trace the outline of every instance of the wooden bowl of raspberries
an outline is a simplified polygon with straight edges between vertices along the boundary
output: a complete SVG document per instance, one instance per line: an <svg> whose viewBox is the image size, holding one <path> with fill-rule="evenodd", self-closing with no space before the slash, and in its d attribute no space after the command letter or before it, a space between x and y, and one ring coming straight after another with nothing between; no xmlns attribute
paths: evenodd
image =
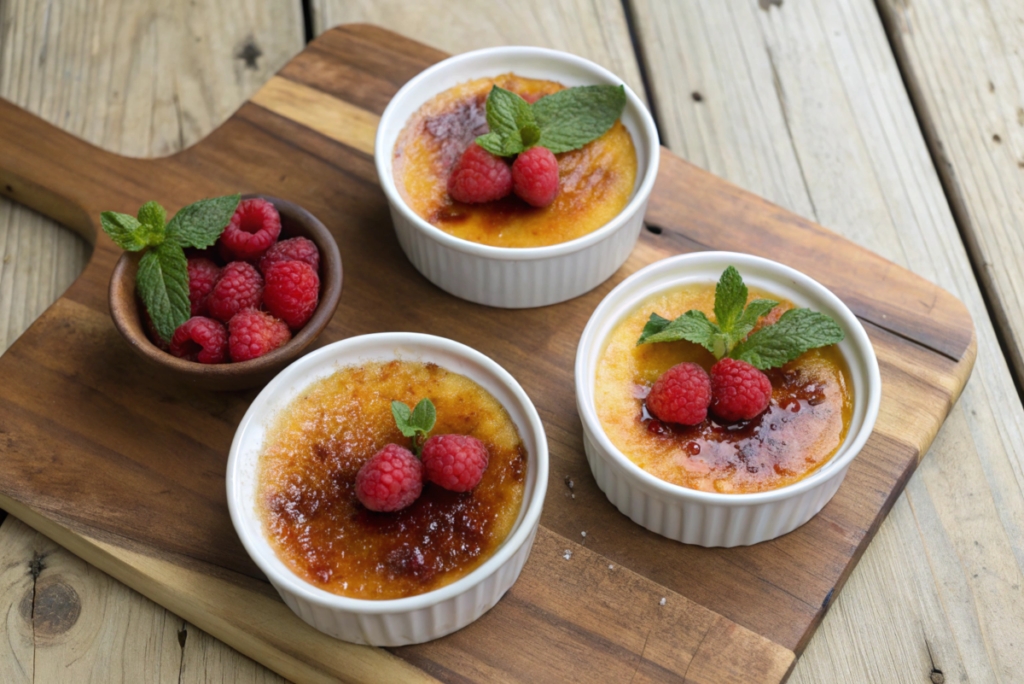
<svg viewBox="0 0 1024 684"><path fill-rule="evenodd" d="M114 267L109 288L109 305L114 324L135 352L195 387L213 390L238 390L264 384L304 352L326 326L338 306L342 284L342 262L336 242L324 225L306 210L293 203L264 195L251 194L200 201L183 209L168 222L160 206L152 202L144 206L136 217L106 211L100 218L104 231L126 250ZM187 259L187 313L185 308L180 248ZM167 274L177 272L176 280Z"/></svg>

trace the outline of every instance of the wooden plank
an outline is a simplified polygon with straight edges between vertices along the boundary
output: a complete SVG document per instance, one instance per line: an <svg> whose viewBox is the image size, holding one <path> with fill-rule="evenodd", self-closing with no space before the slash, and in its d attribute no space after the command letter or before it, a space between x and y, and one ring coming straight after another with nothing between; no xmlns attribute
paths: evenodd
<svg viewBox="0 0 1024 684"><path fill-rule="evenodd" d="M211 131L303 45L301 3L243 0L181 4L145 0L131 4L77 0L56 3L10 0L0 3L0 96L91 142L131 156L165 156L189 146ZM0 639L0 681L66 681L119 676L126 681L222 681L222 673L237 672L241 682L253 680L249 672L260 671L259 681L273 681L276 676L195 628L183 652L177 638L183 621L9 517L0 528L0 566L9 582L0 587L0 606L6 607L6 638ZM86 240L24 206L0 197L0 353L7 348L67 288L83 269L91 251ZM20 611L33 579L27 568L36 553L45 554L44 589L60 599L69 587L78 598L79 617L69 629L55 633L62 620L36 621L46 628L33 630Z"/></svg>
<svg viewBox="0 0 1024 684"><path fill-rule="evenodd" d="M942 672L945 680L1011 678L1022 669L1019 650L1006 638L1024 624L1020 598L1024 509L1020 475L1023 414L968 261L873 3L867 0L848 0L838 3L724 3L707 0L679 3L637 0L631 5L664 141L684 157L790 209L830 227L951 290L968 304L978 329L979 361L973 378L917 474L913 478L795 668L793 681L920 681ZM928 36L935 57L964 33L949 26ZM916 4L898 2L901 15L913 18ZM907 21L905 37L915 36L916 21Z"/></svg>
<svg viewBox="0 0 1024 684"><path fill-rule="evenodd" d="M162 174L99 151L9 107L0 106L0 134L21 141L0 151L0 165L18 190L36 189L29 199L50 210L56 190L70 197L57 205L93 217L102 206L130 206L154 196L173 209L196 195L251 189L291 197L331 226L343 254L359 255L339 311L324 335L326 341L393 327L396 318L416 331L440 332L478 348L511 370L538 404L548 430L553 470L576 480L575 497L549 495L542 523L545 540L577 539L588 529L587 547L649 588L662 586L714 615L715 628L698 644L687 638L688 620L679 621L664 638L686 647L668 665L679 675L697 661L725 676L735 662L727 640L745 630L782 647L782 656L803 646L934 435L973 363L972 327L962 306L939 289L838 237L666 153L649 213L664 230L645 233L628 263L610 282L558 310L498 310L469 305L430 287L407 265L386 225L388 209L374 183L372 159L347 137L332 140L277 113L279 88L239 112L201 144L161 163ZM830 505L808 525L778 541L728 551L683 546L640 530L612 508L587 473L572 396L571 367L577 336L596 303L620 279L647 263L679 251L723 247L773 255L825 280L836 278L837 264L808 250L813 244L821 254L842 254L861 289L876 292L853 300L868 320L884 376L883 419ZM383 654L338 643L329 655L284 610L241 549L226 514L221 473L231 434L251 395L204 394L158 379L139 359L125 359L106 315L102 292L116 250L102 237L84 277L0 361L7 383L0 391L0 417L9 439L0 466L5 502L126 582L276 669L310 676L352 674L352 663L375 669L395 667ZM500 602L487 619L439 643L402 649L401 658L448 677L479 675L481 659L529 678L553 674L567 637L581 655L577 675L594 678L608 673L605 650L620 654L615 667L644 661L650 616L635 607L626 583L566 583L558 564L541 555L526 566L548 586L571 590L566 598L533 596L526 611L516 601ZM324 35L280 74L334 98L334 73L367 74L336 116L364 103L377 115L402 78L440 57L437 52L377 28L358 25ZM626 619L611 633L591 615L595 601ZM935 349L932 318L952 322L947 351ZM520 669L522 638L537 656L532 669ZM774 677L779 656L747 662ZM34 470L43 458L58 459L46 472L46 487ZM888 300L891 289L918 291L919 297ZM521 330L514 340L491 334L494 329ZM75 159L89 159L89 177L78 174ZM897 308L888 322L873 301ZM76 343L48 351L73 330ZM692 241L704 229L711 237L707 245ZM343 652L347 670L328 658ZM486 626L505 626L496 638ZM552 634L547 623L565 626ZM173 528L158 522L173 516Z"/></svg>
<svg viewBox="0 0 1024 684"><path fill-rule="evenodd" d="M452 54L501 45L531 45L568 51L590 59L617 74L641 97L646 97L621 0L526 0L514 3L485 0L460 0L456 5L438 0L411 3L400 0L311 0L314 33L318 35L337 24L359 22L376 24Z"/></svg>
<svg viewBox="0 0 1024 684"><path fill-rule="evenodd" d="M1018 376L1024 376L1024 277L1019 266L1024 262L1024 67L1017 47L1024 41L1024 6L1008 0L993 0L983 3L926 0L919 2L885 0L879 3L896 53L955 216L968 247ZM1024 472L1017 472L1024 482Z"/></svg>

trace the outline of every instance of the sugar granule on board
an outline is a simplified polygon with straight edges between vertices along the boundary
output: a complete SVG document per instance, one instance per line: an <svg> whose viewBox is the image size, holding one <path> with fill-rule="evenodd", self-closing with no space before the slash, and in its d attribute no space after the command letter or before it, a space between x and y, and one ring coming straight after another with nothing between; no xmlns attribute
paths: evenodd
<svg viewBox="0 0 1024 684"><path fill-rule="evenodd" d="M570 560L572 555L572 554L571 550L567 549L566 549L562 557L566 560Z"/></svg>
<svg viewBox="0 0 1024 684"><path fill-rule="evenodd" d="M664 606L666 603L666 598L664 597L663 596L660 600L659 604L660 606Z"/></svg>

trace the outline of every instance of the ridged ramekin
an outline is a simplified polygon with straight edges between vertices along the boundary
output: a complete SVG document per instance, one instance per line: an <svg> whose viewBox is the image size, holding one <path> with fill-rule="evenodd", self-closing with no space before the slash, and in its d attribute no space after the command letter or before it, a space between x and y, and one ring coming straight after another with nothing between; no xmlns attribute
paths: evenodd
<svg viewBox="0 0 1024 684"><path fill-rule="evenodd" d="M231 447L226 478L228 503L233 525L247 551L289 607L308 624L336 638L355 643L379 646L400 646L433 640L465 627L495 605L516 580L529 555L538 526L548 481L548 449L543 425L530 399L512 376L490 358L460 343L434 336L409 333L384 333L354 337L328 345L303 357L281 372L255 399L238 428ZM456 582L421 595L391 600L364 600L339 596L320 589L297 576L278 558L265 536L257 507L257 468L267 429L277 413L316 380L349 365L371 361L388 361L396 359L431 362L474 380L494 396L510 414L529 453L524 497L519 516L506 541L477 569Z"/></svg>
<svg viewBox="0 0 1024 684"><path fill-rule="evenodd" d="M611 276L628 257L636 243L658 168L660 147L654 120L639 97L626 85L627 103L621 119L633 138L638 160L637 180L629 203L614 219L588 235L558 245L530 248L504 248L485 245L454 237L419 217L405 204L394 182L392 163L396 139L412 115L433 96L468 80L513 72L517 75L557 81L567 86L610 84L619 85L623 81L607 70L581 57L558 51L533 47L497 47L466 53L444 60L414 77L400 89L382 114L375 141L375 161L380 182L388 200L397 237L410 262L430 281L451 294L476 303L505 308L539 307L568 300L591 290Z"/></svg>
<svg viewBox="0 0 1024 684"><path fill-rule="evenodd" d="M881 383L876 356L863 326L843 302L818 282L791 268L764 258L729 252L703 252L672 257L649 265L621 283L597 307L583 333L577 351L575 370L577 407L582 420L586 457L599 487L622 513L647 529L680 542L709 547L728 547L754 544L784 535L812 519L836 493L851 463L867 441L877 417L881 394ZM597 364L616 325L654 295L688 283L715 283L729 264L737 268L747 284L833 317L847 334L839 346L849 368L854 404L849 432L837 453L817 472L789 486L770 491L750 494L728 494L698 491L669 483L641 469L612 444L604 431L597 414L594 393Z"/></svg>

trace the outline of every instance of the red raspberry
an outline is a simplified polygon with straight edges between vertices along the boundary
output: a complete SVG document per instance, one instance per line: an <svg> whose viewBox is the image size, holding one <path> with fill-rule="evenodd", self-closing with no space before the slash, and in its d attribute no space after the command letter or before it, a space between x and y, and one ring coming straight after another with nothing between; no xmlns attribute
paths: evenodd
<svg viewBox="0 0 1024 684"><path fill-rule="evenodd" d="M235 314L244 309L260 307L263 297L263 279L255 267L246 262L233 262L225 266L219 279L208 296L206 302L210 317L227 323Z"/></svg>
<svg viewBox="0 0 1024 684"><path fill-rule="evenodd" d="M513 189L516 195L534 207L545 207L552 203L558 194L559 184L558 162L554 154L545 147L535 146L518 155L512 166Z"/></svg>
<svg viewBox="0 0 1024 684"><path fill-rule="evenodd" d="M422 450L422 458L426 479L448 490L459 492L465 492L471 490L480 482L489 460L487 449L481 441L471 436L452 434L431 436L425 443Z"/></svg>
<svg viewBox="0 0 1024 684"><path fill-rule="evenodd" d="M512 174L507 163L502 159L486 151L476 143L471 143L453 167L447 183L447 189L450 196L457 201L467 203L484 203L500 199L510 194L513 185Z"/></svg>
<svg viewBox="0 0 1024 684"><path fill-rule="evenodd" d="M395 444L388 444L361 467L356 478L356 494L360 502L370 510L380 512L391 512L400 510L409 506L418 498L422 490L423 480L423 467L420 461L407 449Z"/></svg>
<svg viewBox="0 0 1024 684"><path fill-rule="evenodd" d="M711 382L703 368L699 364L687 362L671 367L657 379L646 399L647 410L661 421L689 425L699 425L706 417L709 404L711 400Z"/></svg>
<svg viewBox="0 0 1024 684"><path fill-rule="evenodd" d="M726 421L751 420L768 408L772 392L771 382L763 372L746 362L724 357L711 368L711 385L713 398L710 411Z"/></svg>
<svg viewBox="0 0 1024 684"><path fill-rule="evenodd" d="M291 339L291 333L285 323L267 313L251 309L246 309L233 316L228 324L229 337L228 342L231 361L239 362L257 358L283 345Z"/></svg>
<svg viewBox="0 0 1024 684"><path fill-rule="evenodd" d="M304 261L287 261L274 264L265 272L266 278L263 296L264 307L271 313L286 322L292 330L298 330L311 318L318 304L319 278L314 268Z"/></svg>
<svg viewBox="0 0 1024 684"><path fill-rule="evenodd" d="M228 334L223 324L208 317L194 316L176 330L170 344L170 353L177 357L206 364L214 364L223 363L226 359L228 344Z"/></svg>
<svg viewBox="0 0 1024 684"><path fill-rule="evenodd" d="M265 275L269 267L276 263L287 261L302 261L308 263L314 270L319 271L320 254L316 246L310 239L302 237L297 237L280 241L271 246L259 261L259 270Z"/></svg>
<svg viewBox="0 0 1024 684"><path fill-rule="evenodd" d="M189 294L192 316L206 316L208 311L207 298L220 276L221 269L210 259L202 257L188 257Z"/></svg>
<svg viewBox="0 0 1024 684"><path fill-rule="evenodd" d="M271 245L275 243L281 231L281 223L280 216L273 204L265 200L257 199L242 200L217 243L221 254L225 261L242 260L254 261L263 255Z"/></svg>

